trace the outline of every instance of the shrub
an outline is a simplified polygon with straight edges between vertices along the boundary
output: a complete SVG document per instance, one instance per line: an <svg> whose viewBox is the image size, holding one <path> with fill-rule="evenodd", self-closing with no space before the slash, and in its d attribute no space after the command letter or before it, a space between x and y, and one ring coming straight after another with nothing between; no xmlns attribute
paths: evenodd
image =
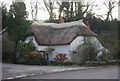
<svg viewBox="0 0 120 81"><path fill-rule="evenodd" d="M110 60L108 61L88 61L80 62L76 62L64 61L65 62L61 61L63 62L57 61L51 61L47 64L50 65L54 65L57 66L55 65L64 66L87 66L85 67L91 66L95 66L108 65L112 65L110 64L115 65L119 64L117 63L120 62L120 60Z"/></svg>
<svg viewBox="0 0 120 81"><path fill-rule="evenodd" d="M30 53L26 55L27 60L27 64L31 64L40 65L46 65L47 63L47 61L45 59L43 54L42 54L38 51L32 51L34 52L30 52Z"/></svg>
<svg viewBox="0 0 120 81"><path fill-rule="evenodd" d="M76 64L76 63L68 61L51 61L50 60L49 65L53 65L66 66L71 66L75 64Z"/></svg>
<svg viewBox="0 0 120 81"><path fill-rule="evenodd" d="M106 65L108 63L105 61L86 61L85 64L87 66L97 66L102 65Z"/></svg>
<svg viewBox="0 0 120 81"><path fill-rule="evenodd" d="M56 61L64 61L68 58L67 57L66 58L67 54L61 53L57 53L55 58L52 58Z"/></svg>
<svg viewBox="0 0 120 81"><path fill-rule="evenodd" d="M96 46L90 42L90 41L89 37L84 37L84 42L81 46L80 44L75 51L75 53L73 52L72 56L72 60L75 62L82 62L87 61L91 61L95 60L97 55L96 50Z"/></svg>
<svg viewBox="0 0 120 81"><path fill-rule="evenodd" d="M25 64L27 59L26 56L27 54L35 50L35 48L32 43L26 43L22 41L21 41L19 42L18 43L16 49L16 59L17 57L16 61L17 63L21 63Z"/></svg>
<svg viewBox="0 0 120 81"><path fill-rule="evenodd" d="M15 47L15 42L14 42L7 38L3 38L2 41L2 61L5 62L9 62L13 63L15 55L15 49L14 51Z"/></svg>
<svg viewBox="0 0 120 81"><path fill-rule="evenodd" d="M104 53L103 59L104 61L108 61L113 59L113 55L108 53L106 53L105 55Z"/></svg>

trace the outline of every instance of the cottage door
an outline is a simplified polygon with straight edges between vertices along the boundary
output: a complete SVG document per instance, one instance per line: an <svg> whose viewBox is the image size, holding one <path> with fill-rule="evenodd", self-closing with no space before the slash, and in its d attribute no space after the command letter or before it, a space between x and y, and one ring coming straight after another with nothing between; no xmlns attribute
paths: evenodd
<svg viewBox="0 0 120 81"><path fill-rule="evenodd" d="M46 57L47 61L49 61L48 53L47 52Z"/></svg>
<svg viewBox="0 0 120 81"><path fill-rule="evenodd" d="M45 55L46 62L47 61L49 61L49 56L47 52Z"/></svg>

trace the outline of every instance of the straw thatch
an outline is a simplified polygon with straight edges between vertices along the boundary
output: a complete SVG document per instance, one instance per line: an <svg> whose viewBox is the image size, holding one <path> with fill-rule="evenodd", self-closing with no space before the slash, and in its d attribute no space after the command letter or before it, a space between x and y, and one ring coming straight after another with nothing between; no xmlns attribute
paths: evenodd
<svg viewBox="0 0 120 81"><path fill-rule="evenodd" d="M83 21L73 21L75 22L65 23L60 24L50 23L39 23L37 22L33 23L26 33L26 36L33 35L34 35L34 36L36 40L39 45L62 45L69 44L78 36L97 36L96 34L89 29L84 27L85 25L81 22Z"/></svg>

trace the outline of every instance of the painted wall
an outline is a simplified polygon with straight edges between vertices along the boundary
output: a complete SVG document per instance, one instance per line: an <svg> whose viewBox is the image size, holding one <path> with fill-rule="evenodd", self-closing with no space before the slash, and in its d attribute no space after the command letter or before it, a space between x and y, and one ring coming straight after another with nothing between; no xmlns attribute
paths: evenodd
<svg viewBox="0 0 120 81"><path fill-rule="evenodd" d="M70 55L70 45L59 45L55 46L49 46L49 48L54 48L54 50L51 55L50 57L52 58L49 60L53 60L53 59L56 55L56 53L63 53L67 54L67 58L69 58L66 60L71 60Z"/></svg>
<svg viewBox="0 0 120 81"><path fill-rule="evenodd" d="M30 36L26 38L25 41L26 43L30 42L31 39L33 39L33 43L36 48L36 50L42 51L46 49L47 48L54 48L54 51L52 52L53 53L48 55L49 59L49 60L53 60L53 59L56 55L56 53L63 53L67 54L68 61L69 59L70 61L70 57L69 53L70 49L70 45L64 45L50 46L42 46L38 45L34 37L35 36Z"/></svg>
<svg viewBox="0 0 120 81"><path fill-rule="evenodd" d="M36 48L36 50L39 50L39 46L34 37L35 36L28 36L30 37L26 37L25 42L27 43L31 41L32 38L32 42Z"/></svg>
<svg viewBox="0 0 120 81"><path fill-rule="evenodd" d="M84 42L84 37L83 36L79 36L74 39L71 43L70 45L64 45L50 46L42 46L38 45L34 37L32 35L31 37L27 37L25 40L26 43L30 42L30 39L33 39L33 44L35 45L36 49L37 50L41 51L46 49L47 48L52 48L55 50L52 52L53 53L48 55L49 59L49 60L53 60L53 59L56 55L58 53L63 53L67 54L67 57L70 62L71 60L71 51L75 51L78 46L83 44ZM97 39L96 37L90 37L89 40L90 38L90 42L96 45L96 49L99 50L104 48Z"/></svg>
<svg viewBox="0 0 120 81"><path fill-rule="evenodd" d="M70 45L71 47L71 51L77 50L75 49L80 45L84 43L84 41L83 36L79 36L75 38Z"/></svg>
<svg viewBox="0 0 120 81"><path fill-rule="evenodd" d="M96 50L102 50L104 48L101 43L100 43L96 37L90 37L90 41L93 45L94 43L96 47Z"/></svg>
<svg viewBox="0 0 120 81"><path fill-rule="evenodd" d="M84 37L83 36L79 36L75 38L70 45L71 47L71 51L77 50L75 49L80 45L82 45L85 41L84 42ZM87 40L90 40L90 43L95 44L96 48L99 50L104 48L101 43L100 43L96 37L87 37Z"/></svg>

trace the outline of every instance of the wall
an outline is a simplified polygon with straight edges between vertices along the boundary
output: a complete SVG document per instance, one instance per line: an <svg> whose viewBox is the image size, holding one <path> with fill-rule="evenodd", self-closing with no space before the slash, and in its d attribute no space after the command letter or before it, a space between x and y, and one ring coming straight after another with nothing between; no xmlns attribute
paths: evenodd
<svg viewBox="0 0 120 81"><path fill-rule="evenodd" d="M78 46L83 44L84 42L84 37L83 36L79 36L74 39L71 43L70 45L64 45L50 46L39 46L36 41L34 37L32 36L28 37L25 39L26 44L27 43L31 40L29 39L33 39L33 44L35 45L36 49L37 50L41 51L46 49L47 48L53 48L54 50L51 55L50 53L48 57L49 57L49 60L53 60L53 59L56 55L56 53L63 53L67 54L67 57L70 62L71 58L72 54L71 56L72 53L71 52L76 50L76 49ZM97 39L96 37L90 37L89 40L90 38L90 42L96 45L96 49L99 50L104 48Z"/></svg>
<svg viewBox="0 0 120 81"><path fill-rule="evenodd" d="M52 52L53 53L48 55L49 59L49 60L53 60L53 59L56 55L58 53L63 53L67 54L68 61L69 59L70 61L70 57L69 53L70 49L70 45L59 45L55 46L39 46L39 51L41 51L47 48L51 48L55 50Z"/></svg>
<svg viewBox="0 0 120 81"><path fill-rule="evenodd" d="M71 47L71 51L77 50L76 49L78 46L83 44L84 42L83 36L79 36L75 38L70 45Z"/></svg>
<svg viewBox="0 0 120 81"><path fill-rule="evenodd" d="M36 48L36 50L39 50L39 46L36 41L34 37L35 36L28 36L30 37L26 37L25 41L26 43L30 42L30 39L33 39L33 42L32 42Z"/></svg>
<svg viewBox="0 0 120 81"><path fill-rule="evenodd" d="M71 55L72 53L71 57L72 61L77 62L84 60L86 59L83 59L83 57L88 56L90 56L88 55L92 53L93 57L87 58L88 59L92 59L96 58L96 53L103 49L104 48L101 44L96 37L88 37L78 36L76 39L75 38L71 44L71 52L72 50ZM86 41L86 44L91 44L95 45L95 50L91 49L94 47L88 46L90 47L86 49L86 45L85 48L83 45ZM80 48L77 47L80 46ZM86 50L88 51L85 51Z"/></svg>
<svg viewBox="0 0 120 81"><path fill-rule="evenodd" d="M53 48L55 50L52 52L53 53L48 55L49 59L49 60L53 60L53 59L56 55L56 53L63 53L67 54L68 60L70 60L70 56L69 53L70 49L70 45L64 45L50 46L42 46L38 45L34 37L35 36L30 36L26 38L25 41L26 43L30 42L30 39L33 39L33 43L36 48L36 50L42 51L46 49L47 48Z"/></svg>
<svg viewBox="0 0 120 81"><path fill-rule="evenodd" d="M70 45L60 45L56 46L49 46L49 48L54 48L54 50L51 55L50 57L52 58L49 60L53 60L53 59L56 55L56 53L63 53L67 54L67 58L69 58L66 60L71 60L70 55Z"/></svg>
<svg viewBox="0 0 120 81"><path fill-rule="evenodd" d="M101 43L100 43L96 37L90 37L90 41L93 45L94 43L96 47L96 50L100 50L104 48Z"/></svg>

